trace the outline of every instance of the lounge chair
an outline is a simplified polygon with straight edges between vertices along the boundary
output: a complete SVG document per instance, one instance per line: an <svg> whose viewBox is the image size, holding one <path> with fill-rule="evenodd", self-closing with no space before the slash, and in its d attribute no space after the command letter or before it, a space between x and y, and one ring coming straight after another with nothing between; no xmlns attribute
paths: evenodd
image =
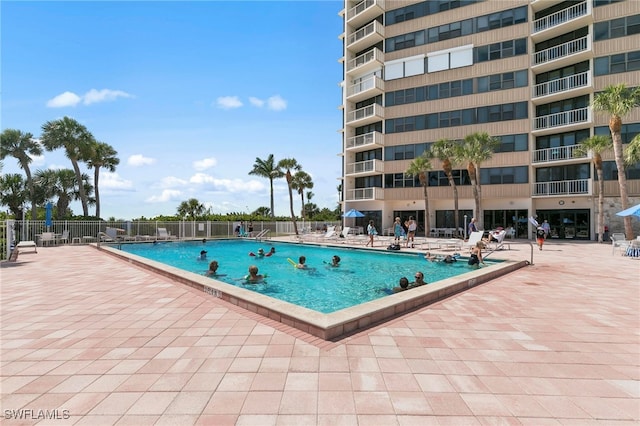
<svg viewBox="0 0 640 426"><path fill-rule="evenodd" d="M173 239L176 237L174 236L173 236L168 232L166 228L158 228L157 231L157 239L160 240L164 240Z"/></svg>
<svg viewBox="0 0 640 426"><path fill-rule="evenodd" d="M484 233L483 231L474 231L476 232L471 232L467 241L462 243L462 248L468 248L470 249L474 247L478 242L482 240L482 237Z"/></svg>
<svg viewBox="0 0 640 426"><path fill-rule="evenodd" d="M57 242L68 244L69 240L69 232L68 230L64 230L61 235L57 237Z"/></svg>
<svg viewBox="0 0 640 426"><path fill-rule="evenodd" d="M14 251L17 250L23 252L26 250L33 250L33 252L37 253L37 246L36 242L32 241L20 241L16 246Z"/></svg>
<svg viewBox="0 0 640 426"><path fill-rule="evenodd" d="M116 240L111 237L111 236L104 232L99 232L98 235L98 240L101 242L115 242ZM86 237L83 237L83 239L86 239Z"/></svg>
<svg viewBox="0 0 640 426"><path fill-rule="evenodd" d="M54 232L43 232L40 238L41 244L43 246L47 245L56 244L56 237Z"/></svg>
<svg viewBox="0 0 640 426"><path fill-rule="evenodd" d="M509 243L504 242L507 233L504 229L499 231L494 231L489 234L489 238L490 240L487 244L487 248L493 251L503 249L505 244L509 245L509 249L510 247Z"/></svg>

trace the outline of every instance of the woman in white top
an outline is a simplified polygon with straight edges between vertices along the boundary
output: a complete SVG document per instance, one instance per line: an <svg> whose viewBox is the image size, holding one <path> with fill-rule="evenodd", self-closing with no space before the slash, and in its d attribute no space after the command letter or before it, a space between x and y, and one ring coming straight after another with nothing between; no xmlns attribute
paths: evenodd
<svg viewBox="0 0 640 426"><path fill-rule="evenodd" d="M411 240L411 246L414 247L414 241L415 233L417 228L417 224L415 220L414 220L412 216L411 215L406 223L405 223L407 227L407 236L406 247L409 247L409 243Z"/></svg>

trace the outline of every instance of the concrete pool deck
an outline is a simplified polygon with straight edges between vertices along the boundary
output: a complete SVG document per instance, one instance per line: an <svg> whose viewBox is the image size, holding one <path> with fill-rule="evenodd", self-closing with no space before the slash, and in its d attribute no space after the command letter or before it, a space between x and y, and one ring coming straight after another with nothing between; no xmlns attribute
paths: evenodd
<svg viewBox="0 0 640 426"><path fill-rule="evenodd" d="M503 424L636 425L640 420L640 261L611 253L611 246L593 243L548 241L543 251L534 251L534 264L333 343L243 309L86 246L46 247L33 254L20 254L18 261L1 268L0 381L2 423L9 425L51 424L104 425L187 424L234 425L378 425ZM529 245L512 244L512 249L491 256L529 261ZM23 419L24 417L55 416L60 420Z"/></svg>

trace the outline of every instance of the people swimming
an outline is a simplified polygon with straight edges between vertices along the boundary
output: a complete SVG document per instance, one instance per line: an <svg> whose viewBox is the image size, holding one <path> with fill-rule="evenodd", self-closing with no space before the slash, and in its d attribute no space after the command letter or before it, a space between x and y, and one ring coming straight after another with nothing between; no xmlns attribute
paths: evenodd
<svg viewBox="0 0 640 426"><path fill-rule="evenodd" d="M207 258L207 251L205 250L201 250L199 255L197 259L198 260L206 260Z"/></svg>
<svg viewBox="0 0 640 426"><path fill-rule="evenodd" d="M456 259L455 255L446 255L442 260L443 263L452 263L457 262L457 257Z"/></svg>
<svg viewBox="0 0 640 426"><path fill-rule="evenodd" d="M416 271L415 276L414 275L415 281L414 282L410 284L409 288L413 288L428 284L424 280L424 275L422 272L418 271L417 273Z"/></svg>
<svg viewBox="0 0 640 426"><path fill-rule="evenodd" d="M399 285L391 290L394 292L392 293L396 293L404 291L408 289L409 285L409 281L407 277L401 277L399 281Z"/></svg>
<svg viewBox="0 0 640 426"><path fill-rule="evenodd" d="M265 257L269 257L273 255L276 252L275 247L272 247L269 252L265 252L263 248L259 248L257 252L258 253L250 252L249 251L249 256L256 257L260 257L258 258Z"/></svg>
<svg viewBox="0 0 640 426"><path fill-rule="evenodd" d="M424 256L425 259L429 261L434 262L440 259L439 258L439 257L430 253L431 252L426 252Z"/></svg>
<svg viewBox="0 0 640 426"><path fill-rule="evenodd" d="M226 276L226 274L218 274L217 271L219 265L218 261L214 260L212 260L209 264L209 268L205 273L206 276L219 277Z"/></svg>
<svg viewBox="0 0 640 426"><path fill-rule="evenodd" d="M296 266L297 269L306 269L308 268L306 264L306 257L304 256L300 256L299 259L298 263Z"/></svg>
<svg viewBox="0 0 640 426"><path fill-rule="evenodd" d="M471 249L471 253L470 257L468 261L468 265L471 266L479 267L480 263L485 264L482 257L482 249L484 248L484 244L482 241L478 241L475 246Z"/></svg>
<svg viewBox="0 0 640 426"><path fill-rule="evenodd" d="M268 276L265 274L258 274L259 270L257 266L255 265L251 265L248 269L249 274L244 277L244 279L247 283L252 284L261 283Z"/></svg>
<svg viewBox="0 0 640 426"><path fill-rule="evenodd" d="M335 255L332 258L330 263L325 262L323 263L327 263L330 267L339 267L340 265L341 258L339 256Z"/></svg>

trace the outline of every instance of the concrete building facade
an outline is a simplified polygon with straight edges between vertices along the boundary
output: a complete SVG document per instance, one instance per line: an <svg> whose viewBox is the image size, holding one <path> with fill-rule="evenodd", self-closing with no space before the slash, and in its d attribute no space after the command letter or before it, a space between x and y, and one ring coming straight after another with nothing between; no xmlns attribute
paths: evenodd
<svg viewBox="0 0 640 426"><path fill-rule="evenodd" d="M480 164L479 179L482 186L482 212L478 220L483 229L512 228L516 238L530 238L533 232L527 218L533 215L550 222L552 238L596 240L598 184L591 156L577 153L576 148L583 139L596 134L609 135L609 115L593 112L590 106L595 94L612 84L623 83L630 87L640 85L640 0L564 0L440 0L434 1L346 0L340 13L344 21L342 65L343 159L342 194L343 211L355 208L366 214L354 224L362 226L372 218L381 232L389 229L397 216L405 219L412 215L419 223L419 235L439 235L455 228L453 193L439 160L434 159L428 177L429 229L424 229L425 217L423 188L416 177L405 174L412 161L440 139L459 140L474 132L487 132L501 141L492 158ZM604 153L605 223L612 232L623 232L622 219L614 214L621 209L616 167L612 150ZM459 197L459 228L463 228L473 215L475 204L465 163L453 165ZM627 144L640 130L640 107L623 118L622 140ZM626 170L630 203L640 203L640 166L632 165Z"/></svg>

